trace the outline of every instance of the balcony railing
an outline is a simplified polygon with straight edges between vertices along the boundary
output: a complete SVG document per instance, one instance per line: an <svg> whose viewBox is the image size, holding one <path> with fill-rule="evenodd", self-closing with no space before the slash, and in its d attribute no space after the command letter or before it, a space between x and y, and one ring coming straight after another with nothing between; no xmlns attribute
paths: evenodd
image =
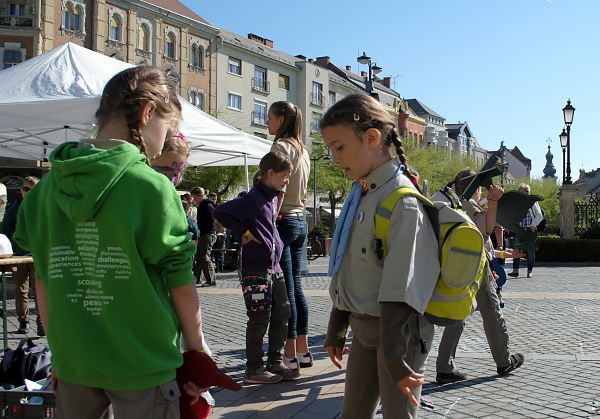
<svg viewBox="0 0 600 419"><path fill-rule="evenodd" d="M252 124L257 125L263 126L267 126L267 113L265 112L259 112L253 111L251 115L251 120Z"/></svg>
<svg viewBox="0 0 600 419"><path fill-rule="evenodd" d="M205 72L205 68L197 66L190 64L188 64L189 71L200 74L204 74Z"/></svg>
<svg viewBox="0 0 600 419"><path fill-rule="evenodd" d="M33 28L33 16L22 16L0 15L0 26L20 28Z"/></svg>
<svg viewBox="0 0 600 419"><path fill-rule="evenodd" d="M260 78L252 78L252 90L268 94L270 91L270 84L266 79Z"/></svg>
<svg viewBox="0 0 600 419"><path fill-rule="evenodd" d="M314 92L310 94L310 103L315 106L322 107L324 107L324 97L322 93L314 93Z"/></svg>
<svg viewBox="0 0 600 419"><path fill-rule="evenodd" d="M143 49L137 48L135 50L137 55L143 57L147 59L151 59L153 54L152 51L148 51Z"/></svg>

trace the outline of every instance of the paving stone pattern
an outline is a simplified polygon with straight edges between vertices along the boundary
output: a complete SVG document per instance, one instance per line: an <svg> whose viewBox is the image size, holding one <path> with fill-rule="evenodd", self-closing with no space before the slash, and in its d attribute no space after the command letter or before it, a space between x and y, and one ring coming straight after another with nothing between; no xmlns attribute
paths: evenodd
<svg viewBox="0 0 600 419"><path fill-rule="evenodd" d="M437 330L427 368L423 398L434 403L434 410L420 408L420 418L537 418L600 417L600 267L541 267L534 270L534 278L511 279L504 288L506 305L504 309L513 352L523 352L526 357L525 365L507 378L499 378L485 338L480 315L476 313L469 318L457 352L456 366L471 377L467 382L443 386L434 385L436 349L442 330ZM325 275L327 259L318 259L302 283L309 294L311 351L316 354L317 364L300 383L288 383L286 387L252 390L245 388L239 395L237 408L216 408L215 418L257 417L334 418L339 414L343 393L343 373L330 367L322 348L331 303L327 291L330 279ZM205 335L219 365L234 378L241 379L244 368L245 311L236 274L218 274L218 285L214 288L197 288L203 309ZM14 311L14 303L11 298L8 305L9 333L18 327ZM234 396L215 390L217 402L234 405L226 398ZM10 333L10 347L16 346L19 336ZM36 330L32 317L31 326ZM253 403L257 396L260 403Z"/></svg>

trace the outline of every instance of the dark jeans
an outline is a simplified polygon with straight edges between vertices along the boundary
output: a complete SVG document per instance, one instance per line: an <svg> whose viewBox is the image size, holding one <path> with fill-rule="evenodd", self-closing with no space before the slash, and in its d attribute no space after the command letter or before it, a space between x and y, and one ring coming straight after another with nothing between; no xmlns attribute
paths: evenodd
<svg viewBox="0 0 600 419"><path fill-rule="evenodd" d="M308 304L302 289L302 276L301 269L303 254L303 248L306 238L308 229L306 221L303 215L289 215L282 218L277 224L278 231L284 245L282 256L280 261L280 265L284 275L288 298L290 304L291 312L288 325L288 339L294 339L299 335L306 335L308 332Z"/></svg>
<svg viewBox="0 0 600 419"><path fill-rule="evenodd" d="M535 261L535 251L527 253L527 266L528 272L531 272L533 269ZM514 271L518 272L519 270L520 262L521 258L513 258L513 271ZM537 232L535 232L535 237L537 240Z"/></svg>
<svg viewBox="0 0 600 419"><path fill-rule="evenodd" d="M267 365L279 364L282 360L282 350L285 344L290 307L287 297L285 287L285 282L281 274L272 275L272 302L271 309L261 312L255 312L247 311L248 319L246 333L246 371L247 375L251 375L255 373L264 366L263 359L264 354L263 347L263 339L268 327L268 355Z"/></svg>

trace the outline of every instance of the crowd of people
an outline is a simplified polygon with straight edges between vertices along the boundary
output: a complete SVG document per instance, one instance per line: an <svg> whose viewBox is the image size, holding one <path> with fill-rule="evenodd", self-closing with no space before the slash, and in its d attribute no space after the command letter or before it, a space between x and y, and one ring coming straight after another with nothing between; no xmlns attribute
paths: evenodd
<svg viewBox="0 0 600 419"><path fill-rule="evenodd" d="M190 148L177 126L181 118L181 104L162 70L149 66L126 69L112 78L105 87L96 116L99 128L95 138L61 144L51 155L52 170L40 181L28 176L20 187L23 200L7 209L1 231L14 242L15 254L33 254L35 270L16 271L19 333L29 333L28 282L35 286L39 336L46 333L52 350L59 418L97 418L111 405L116 418L179 417L178 398L183 391L195 401L207 390L190 382L178 387L174 370L182 364L182 350L209 351L205 340L196 285L215 287L227 248L234 248L241 254L237 264L247 316L245 383L268 384L297 379L314 361L308 344L309 306L302 288L302 252L308 229L304 214L311 159L302 138L302 112L291 102L275 102L268 108L268 130L275 138L271 151L262 158L251 190L217 206L217 194L198 186L180 197L175 188L182 180ZM417 175L408 163L395 122L380 103L368 95L350 95L329 108L319 123L324 141L332 153L332 159L354 183L336 226L329 266L332 307L324 346L332 362L340 368L350 327L353 335L346 375L342 418L371 418L380 399L384 417L415 417L435 327L424 311L440 273L435 229L422 202L408 195L389 213L390 229L385 255L377 250L375 216L383 199L398 188L420 189ZM486 262L484 276L476 297L490 349L500 376L508 375L524 363L524 355L510 351L508 330L502 312L492 270ZM482 188L461 204L484 238L489 261L500 255L489 240L495 231L497 203L504 192L495 185L487 190L487 206L481 206ZM466 322L460 320L445 327L440 344L436 380L442 384L468 379L454 364L454 356ZM456 175L454 191L461 196L473 171L466 169ZM535 207L521 225L534 231L540 220ZM501 257L515 257L514 273L518 273L520 252L503 248ZM265 333L269 336L265 363L263 345ZM529 255L528 277L533 269L533 255Z"/></svg>

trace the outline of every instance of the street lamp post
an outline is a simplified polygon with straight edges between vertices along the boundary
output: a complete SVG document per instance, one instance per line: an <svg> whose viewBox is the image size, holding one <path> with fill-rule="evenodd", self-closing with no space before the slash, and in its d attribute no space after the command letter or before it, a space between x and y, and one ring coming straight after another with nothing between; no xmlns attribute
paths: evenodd
<svg viewBox="0 0 600 419"><path fill-rule="evenodd" d="M320 156L311 158L310 159L313 163L313 225L316 225L317 221L317 165L317 161L322 159L326 160L330 160L332 158L328 154Z"/></svg>
<svg viewBox="0 0 600 419"><path fill-rule="evenodd" d="M382 69L376 63L372 63L371 58L367 55L364 51L363 54L356 59L361 64L368 64L368 78L365 84L365 89L370 96L374 88L373 83L374 79L377 74L381 73Z"/></svg>
<svg viewBox="0 0 600 419"><path fill-rule="evenodd" d="M562 169L563 169L562 174L562 182L564 185L566 181L565 176L565 170L566 164L565 155L568 144L568 135L564 128L559 136L563 156Z"/></svg>
<svg viewBox="0 0 600 419"><path fill-rule="evenodd" d="M566 106L562 109L566 128L567 139L566 150L567 157L566 162L566 176L564 180L564 184L572 184L571 178L570 157L570 131L573 120L575 109L571 104L570 98L569 99Z"/></svg>

